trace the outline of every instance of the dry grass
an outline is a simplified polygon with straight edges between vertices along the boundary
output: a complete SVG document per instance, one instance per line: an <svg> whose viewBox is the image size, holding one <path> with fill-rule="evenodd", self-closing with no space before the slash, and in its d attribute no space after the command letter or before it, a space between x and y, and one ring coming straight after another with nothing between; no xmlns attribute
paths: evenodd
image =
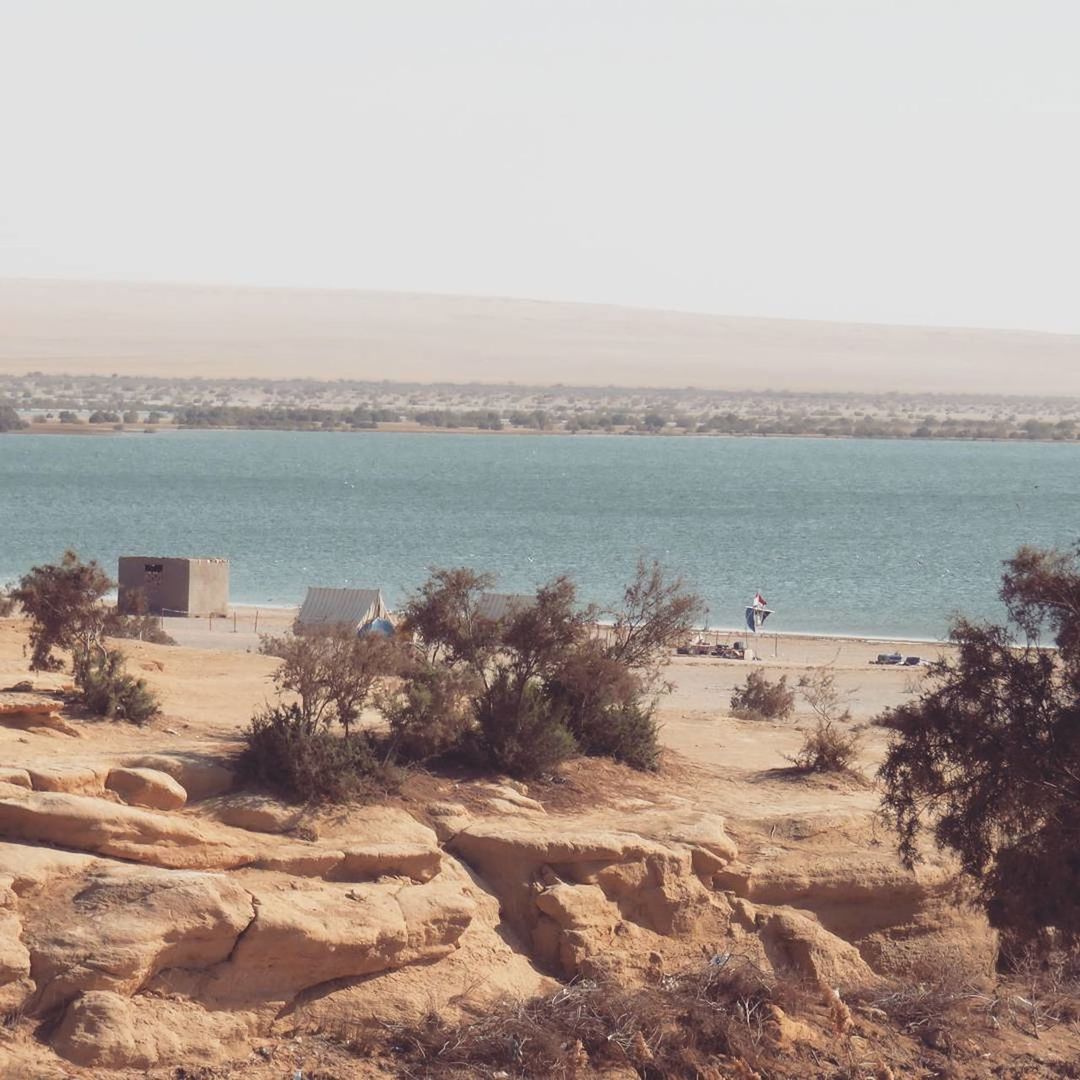
<svg viewBox="0 0 1080 1080"><path fill-rule="evenodd" d="M769 1052L767 1026L779 990L773 980L746 959L723 954L694 969L662 977L657 985L634 988L585 980L568 985L552 996L498 1004L473 1021L452 1026L434 1014L416 1025L385 1027L381 1033L345 1026L337 1033L362 1051L372 1052L379 1043L393 1055L397 1075L408 1078L460 1078L500 1074L522 1080L557 1080L588 1075L591 1068L625 1067L648 1079L714 1076L719 1062L734 1070L740 1061L752 1076Z"/></svg>

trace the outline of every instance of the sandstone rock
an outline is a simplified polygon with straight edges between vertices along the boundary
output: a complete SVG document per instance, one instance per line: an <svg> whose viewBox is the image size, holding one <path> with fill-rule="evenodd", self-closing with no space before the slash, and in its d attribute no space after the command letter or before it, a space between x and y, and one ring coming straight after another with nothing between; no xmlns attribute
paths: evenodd
<svg viewBox="0 0 1080 1080"><path fill-rule="evenodd" d="M251 831L274 834L287 832L297 827L302 819L302 811L295 807L284 805L266 796L253 794L242 794L223 799L215 808L215 817L224 824Z"/></svg>
<svg viewBox="0 0 1080 1080"><path fill-rule="evenodd" d="M53 1045L57 1052L77 1065L110 1069L133 1068L147 1068L157 1063L157 1056L137 1038L130 1003L119 995L106 991L90 991L69 1006L53 1039Z"/></svg>
<svg viewBox="0 0 1080 1080"><path fill-rule="evenodd" d="M941 898L937 903L930 899L913 918L896 926L886 927L858 939L855 943L868 963L879 973L920 981L931 981L945 967L957 978L974 983L993 975L998 957L999 939L982 911L967 907L951 898Z"/></svg>
<svg viewBox="0 0 1080 1080"><path fill-rule="evenodd" d="M18 797L0 798L0 837L51 844L175 869L210 869L235 867L253 862L256 852L246 839L246 834L138 808L78 795L33 791Z"/></svg>
<svg viewBox="0 0 1080 1080"><path fill-rule="evenodd" d="M230 791L236 781L231 770L216 760L195 754L164 754L138 755L124 760L123 764L128 767L153 769L167 774L179 783L187 793L188 802L196 802Z"/></svg>
<svg viewBox="0 0 1080 1080"><path fill-rule="evenodd" d="M778 975L797 975L818 986L845 990L873 985L879 981L854 946L827 931L813 919L793 911L779 911L768 916L760 930L760 937L769 961Z"/></svg>
<svg viewBox="0 0 1080 1080"><path fill-rule="evenodd" d="M368 975L439 957L452 950L474 915L475 905L456 884L430 884L402 887L398 884L347 885L305 881L296 888L261 889L256 892L257 917L239 941L229 961L216 971L214 992L226 998L240 991L245 995L287 1000L300 990L335 979Z"/></svg>
<svg viewBox="0 0 1080 1080"><path fill-rule="evenodd" d="M853 944L877 973L922 979L932 978L943 962L969 979L978 979L994 969L998 940L983 914L962 904L956 891L956 868L942 856L932 852L915 873L902 868L889 851L831 854L808 861L803 853L794 850L756 866L748 881L750 897L757 903L788 906L813 913L825 929Z"/></svg>
<svg viewBox="0 0 1080 1080"><path fill-rule="evenodd" d="M51 699L23 693L0 692L0 726L30 731L37 730L51 730L75 737L79 737L81 733L57 714L57 703Z"/></svg>
<svg viewBox="0 0 1080 1080"><path fill-rule="evenodd" d="M445 843L473 822L474 818L463 804L451 802L432 802L426 808L439 841Z"/></svg>
<svg viewBox="0 0 1080 1080"><path fill-rule="evenodd" d="M753 930L756 926L757 914L752 904L741 898L733 897L731 901L732 913L732 922L745 930Z"/></svg>
<svg viewBox="0 0 1080 1080"><path fill-rule="evenodd" d="M22 940L22 926L17 909L17 900L10 877L0 877L0 1007L6 1011L15 1008L22 1000L30 988L29 977L31 967L29 950Z"/></svg>
<svg viewBox="0 0 1080 1080"><path fill-rule="evenodd" d="M287 843L272 846L253 863L254 868L282 873L298 877L326 878L344 861L345 855L343 850L330 847L321 847L313 844L295 843Z"/></svg>
<svg viewBox="0 0 1080 1080"><path fill-rule="evenodd" d="M559 967L568 977L578 973L592 951L603 948L611 940L622 919L619 909L606 897L599 885L570 885L562 883L548 887L536 896L536 906L546 918L539 920L533 931L533 944L538 956L549 957L557 950Z"/></svg>
<svg viewBox="0 0 1080 1080"><path fill-rule="evenodd" d="M320 822L320 836L337 847L349 848L372 843L401 843L437 847L437 838L434 831L400 807L372 804L352 808Z"/></svg>
<svg viewBox="0 0 1080 1080"><path fill-rule="evenodd" d="M166 968L207 969L225 960L255 915L251 896L244 888L222 875L112 865L96 873L63 896L48 903L47 917L34 922L27 932L38 990L37 1011L43 1012L83 991L106 990L130 995L145 985L154 975Z"/></svg>
<svg viewBox="0 0 1080 1080"><path fill-rule="evenodd" d="M283 1023L293 1027L325 1027L343 1016L394 1018L407 1022L421 1022L433 1009L449 1021L472 1020L494 1002L552 995L561 984L540 972L530 958L530 950L501 919L498 899L451 855L444 855L443 866L435 886L455 885L474 906L474 915L452 948L435 963L413 963L367 978L319 988L311 995L301 995ZM409 922L416 923L417 913L412 896L404 895L403 906L412 908ZM432 887L424 884L414 890L419 896Z"/></svg>
<svg viewBox="0 0 1080 1080"><path fill-rule="evenodd" d="M168 1067L170 1076L180 1063L188 1067L211 1067L242 1054L256 1023L249 1013L208 1012L196 1004L182 1001L142 998L128 999L108 991L91 991L75 999L68 1007L51 1041L55 1050L70 1061L91 1071L85 1075L102 1076L104 1070L137 1070L140 1075L155 1067Z"/></svg>
<svg viewBox="0 0 1080 1080"><path fill-rule="evenodd" d="M429 881L438 874L441 866L441 850L433 844L400 843L386 842L351 847L345 850L342 862L330 872L329 877L335 881L360 882L386 876L406 877L418 882Z"/></svg>
<svg viewBox="0 0 1080 1080"><path fill-rule="evenodd" d="M399 843L387 842L342 848L296 843L274 846L252 864L258 869L275 871L299 877L316 877L335 882L364 882L386 877L408 878L419 883L429 881L438 874L442 863L442 851L433 844Z"/></svg>
<svg viewBox="0 0 1080 1080"><path fill-rule="evenodd" d="M187 793L179 783L166 773L146 768L123 767L113 769L109 772L105 787L117 793L127 804L161 810L171 810L181 808L187 801Z"/></svg>
<svg viewBox="0 0 1080 1080"><path fill-rule="evenodd" d="M13 891L19 896L27 895L36 890L45 889L57 878L72 878L86 872L97 861L93 855L25 844L0 841L0 874L10 878Z"/></svg>
<svg viewBox="0 0 1080 1080"><path fill-rule="evenodd" d="M597 911L598 893L617 914L620 933L635 926L663 936L693 932L700 920L726 902L716 899L695 870L695 854L700 851L718 862L726 838L714 819L708 831L715 848L669 839L661 841L635 833L588 826L588 822L517 818L510 821L480 821L455 836L448 846L474 867L499 895L510 924L536 946L540 962L560 966L566 975L575 974L567 966L570 957L577 961L609 943L609 926L572 926L538 905L581 907L586 896ZM538 883L549 887L560 882L573 886L593 886L598 892L575 894L563 890L537 889ZM676 824L668 815L652 822L670 836Z"/></svg>
<svg viewBox="0 0 1080 1080"><path fill-rule="evenodd" d="M702 877L719 871L735 860L738 854L737 846L726 833L724 818L717 815L701 812L679 812L657 811L636 816L634 820L635 830L658 840L688 845L693 850L697 871Z"/></svg>
<svg viewBox="0 0 1080 1080"><path fill-rule="evenodd" d="M5 783L19 787L30 789L32 785L29 774L26 769L9 766L0 766L0 783Z"/></svg>
<svg viewBox="0 0 1080 1080"><path fill-rule="evenodd" d="M71 764L65 765L28 767L27 772L30 778L32 787L35 791L77 793L99 793L103 790L105 778L108 772L108 768Z"/></svg>
<svg viewBox="0 0 1080 1080"><path fill-rule="evenodd" d="M492 783L477 784L477 790L489 797L489 808L497 813L514 815L523 813L532 815L547 813L542 804L530 798L509 783L498 784Z"/></svg>

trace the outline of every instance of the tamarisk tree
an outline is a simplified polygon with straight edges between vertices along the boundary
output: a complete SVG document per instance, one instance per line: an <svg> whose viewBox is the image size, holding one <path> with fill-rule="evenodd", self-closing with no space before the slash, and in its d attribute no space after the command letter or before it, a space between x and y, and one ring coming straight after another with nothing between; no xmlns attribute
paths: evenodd
<svg viewBox="0 0 1080 1080"><path fill-rule="evenodd" d="M895 731L880 773L885 789L883 808L898 830L900 854L909 867L918 861L923 832L958 856L963 868L979 886L992 924L1023 939L1036 939L1051 929L1064 941L1080 941L1080 551L1069 553L1025 547L1006 563L1000 594L1008 610L1008 626L980 625L961 620L951 630L957 657L937 664L921 697L886 712L879 721ZM1056 648L1044 647L1043 634L1048 634Z"/></svg>

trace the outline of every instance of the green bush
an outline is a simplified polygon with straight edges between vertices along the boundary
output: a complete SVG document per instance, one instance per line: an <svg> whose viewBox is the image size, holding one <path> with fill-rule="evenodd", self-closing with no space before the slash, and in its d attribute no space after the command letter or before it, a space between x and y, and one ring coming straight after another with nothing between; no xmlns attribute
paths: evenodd
<svg viewBox="0 0 1080 1080"><path fill-rule="evenodd" d="M751 671L742 686L736 687L730 700L731 713L738 718L749 720L784 720L792 714L795 702L795 690L787 686L787 677L783 676L776 682L770 681L761 671Z"/></svg>
<svg viewBox="0 0 1080 1080"><path fill-rule="evenodd" d="M608 653L601 643L590 639L567 654L556 674L545 683L545 694L563 711L566 726L577 742L580 752L592 756L607 756L641 770L655 771L659 762L659 727L654 716L656 697L643 691L642 681L638 675Z"/></svg>
<svg viewBox="0 0 1080 1080"><path fill-rule="evenodd" d="M473 696L477 687L474 678L466 671L459 671L421 660L398 686L384 692L377 698L377 704L389 724L394 751L407 761L422 761L441 756L460 747L473 726Z"/></svg>
<svg viewBox="0 0 1080 1080"><path fill-rule="evenodd" d="M476 711L478 727L474 738L474 755L483 763L518 778L531 778L548 773L577 751L577 744L565 725L562 710L545 695L539 685L531 680L520 684L503 671L495 676L490 685L479 697Z"/></svg>
<svg viewBox="0 0 1080 1080"><path fill-rule="evenodd" d="M92 714L112 719L120 719L139 724L144 723L160 712L158 700L143 679L132 676L125 671L125 659L119 651L109 650L94 661L86 660L77 665L76 682L79 687L78 699Z"/></svg>
<svg viewBox="0 0 1080 1080"><path fill-rule="evenodd" d="M660 747L659 742L659 725L655 718L653 701L634 700L615 705L582 718L584 722L571 728L582 751L591 756L606 756L643 771L656 771L659 766Z"/></svg>
<svg viewBox="0 0 1080 1080"><path fill-rule="evenodd" d="M236 759L236 770L241 781L270 790L291 801L303 802L314 801L342 802L361 800L396 788L395 773L376 756L373 736L366 732L339 735L322 725L313 725L296 703L277 705L255 715L243 735L245 745Z"/></svg>

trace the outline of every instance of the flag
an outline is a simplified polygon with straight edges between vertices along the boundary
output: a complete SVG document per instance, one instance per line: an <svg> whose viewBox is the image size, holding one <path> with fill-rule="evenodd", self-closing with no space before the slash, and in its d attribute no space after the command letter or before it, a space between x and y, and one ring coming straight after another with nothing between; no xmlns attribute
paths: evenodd
<svg viewBox="0 0 1080 1080"><path fill-rule="evenodd" d="M773 611L767 607L767 603L761 593L757 592L751 605L745 608L745 617L747 629L756 635Z"/></svg>

